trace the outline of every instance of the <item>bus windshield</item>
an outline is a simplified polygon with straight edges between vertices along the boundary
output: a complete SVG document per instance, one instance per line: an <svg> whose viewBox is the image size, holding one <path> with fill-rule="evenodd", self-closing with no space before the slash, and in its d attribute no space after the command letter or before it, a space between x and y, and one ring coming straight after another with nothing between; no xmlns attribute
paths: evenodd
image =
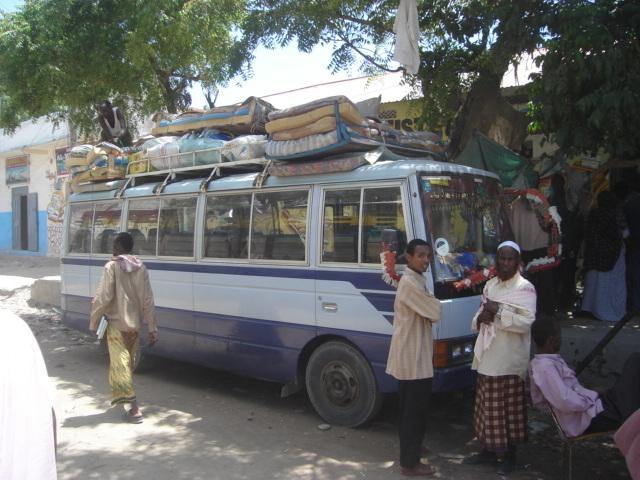
<svg viewBox="0 0 640 480"><path fill-rule="evenodd" d="M479 274L494 265L497 246L503 240L511 237L509 225L500 200L500 186L497 180L477 175L465 174L448 174L444 175L423 175L420 179L421 196L426 225L434 250L434 275L436 294L439 298L449 298L479 294L485 281ZM461 283L465 278L470 281Z"/></svg>

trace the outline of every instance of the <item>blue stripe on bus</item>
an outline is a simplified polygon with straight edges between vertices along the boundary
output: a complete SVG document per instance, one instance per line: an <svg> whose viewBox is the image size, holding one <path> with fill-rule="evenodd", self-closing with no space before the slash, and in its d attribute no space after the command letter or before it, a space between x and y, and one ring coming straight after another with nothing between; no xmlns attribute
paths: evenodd
<svg viewBox="0 0 640 480"><path fill-rule="evenodd" d="M385 373L390 341L389 335L303 325L203 312L196 312L156 306L161 341L151 348L159 355L226 370L248 376L284 383L296 382L298 357L303 347L316 336L340 337L356 345L371 363L381 392L392 392L397 390L397 381ZM472 386L475 381L475 374L466 365L435 371L433 390L437 392ZM63 294L65 325L87 332L91 297ZM193 329L198 328L203 331L188 330L188 321L194 321ZM182 327L167 326L176 323Z"/></svg>
<svg viewBox="0 0 640 480"><path fill-rule="evenodd" d="M382 280L381 273L365 272L352 272L336 270L324 270L305 268L285 268L277 266L268 266L262 267L239 265L226 265L194 263L175 263L151 261L143 262L149 270L222 274L300 279L342 281L351 283L358 289L387 291L394 294L394 289ZM65 265L102 266L106 263L105 259L90 259L67 257L60 260Z"/></svg>

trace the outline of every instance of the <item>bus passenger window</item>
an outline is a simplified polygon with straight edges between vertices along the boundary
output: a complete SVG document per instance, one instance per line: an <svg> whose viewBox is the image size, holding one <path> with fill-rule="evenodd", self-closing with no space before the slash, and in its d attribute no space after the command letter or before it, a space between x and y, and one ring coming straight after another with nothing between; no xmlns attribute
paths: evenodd
<svg viewBox="0 0 640 480"><path fill-rule="evenodd" d="M194 236L196 209L197 197L189 198L166 198L162 199L159 219L158 240L158 256L185 257L193 257L194 253Z"/></svg>
<svg viewBox="0 0 640 480"><path fill-rule="evenodd" d="M204 257L215 258L225 258L244 259L248 258L248 252L247 243L248 239L251 208L251 194L242 194L238 195L230 195L208 196L205 219Z"/></svg>
<svg viewBox="0 0 640 480"><path fill-rule="evenodd" d="M91 230L93 219L93 204L77 204L71 206L68 236L68 253L90 253L91 249Z"/></svg>
<svg viewBox="0 0 640 480"><path fill-rule="evenodd" d="M304 261L306 257L306 239L308 191L297 191L262 193L254 195L253 212L253 219L251 237L250 258L258 259Z"/></svg>
<svg viewBox="0 0 640 480"><path fill-rule="evenodd" d="M358 263L358 235L360 202L361 190L353 190L325 191L322 246L322 262L328 262Z"/></svg>
<svg viewBox="0 0 640 480"><path fill-rule="evenodd" d="M95 209L93 225L93 232L92 253L97 254L111 254L113 240L119 230L120 226L121 209L122 205L120 202L111 202L109 203L99 203L95 205Z"/></svg>
<svg viewBox="0 0 640 480"><path fill-rule="evenodd" d="M391 249L397 253L396 263L406 263L404 256L404 251L406 247L406 232L400 187L384 187L382 188L365 188L363 208L362 255L362 263L372 263L379 264L383 237L385 235L393 239Z"/></svg>
<svg viewBox="0 0 640 480"><path fill-rule="evenodd" d="M139 200L130 200L128 209L127 230L132 236L134 240L133 254L138 255L156 255L156 244L158 220L158 214L160 203L160 199L143 199Z"/></svg>

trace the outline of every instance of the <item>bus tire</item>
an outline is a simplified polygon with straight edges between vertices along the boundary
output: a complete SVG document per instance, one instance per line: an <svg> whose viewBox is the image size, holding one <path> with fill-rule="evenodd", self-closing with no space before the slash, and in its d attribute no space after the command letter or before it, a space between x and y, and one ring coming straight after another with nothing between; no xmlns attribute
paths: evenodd
<svg viewBox="0 0 640 480"><path fill-rule="evenodd" d="M378 412L381 406L382 397L378 389L374 373L369 363L357 349L346 343L338 341L330 341L321 345L312 353L307 364L305 378L307 392L313 406L319 415L329 424L356 427L364 425L372 419Z"/></svg>

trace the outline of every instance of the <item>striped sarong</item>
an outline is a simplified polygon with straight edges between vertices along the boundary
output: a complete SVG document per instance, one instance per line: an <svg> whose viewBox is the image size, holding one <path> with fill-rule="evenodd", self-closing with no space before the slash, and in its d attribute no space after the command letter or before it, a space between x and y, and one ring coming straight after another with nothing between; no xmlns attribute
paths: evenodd
<svg viewBox="0 0 640 480"><path fill-rule="evenodd" d="M111 387L112 395L111 404L130 403L136 400L136 396L133 386L133 366L134 354L138 347L139 337L137 332L129 332L123 333L109 323L106 333L110 359L109 376L109 383Z"/></svg>
<svg viewBox="0 0 640 480"><path fill-rule="evenodd" d="M507 452L509 446L527 441L527 422L524 383L518 375L497 376L495 377L478 374L474 412L474 428L477 437L485 449L499 454Z"/></svg>

